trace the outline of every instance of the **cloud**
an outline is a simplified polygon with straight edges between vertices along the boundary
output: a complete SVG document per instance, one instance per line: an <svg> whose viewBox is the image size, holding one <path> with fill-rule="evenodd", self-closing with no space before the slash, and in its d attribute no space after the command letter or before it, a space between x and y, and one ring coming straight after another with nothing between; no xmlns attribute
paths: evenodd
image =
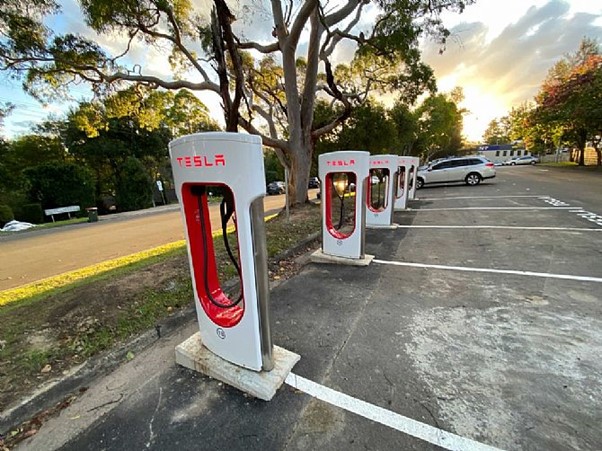
<svg viewBox="0 0 602 451"><path fill-rule="evenodd" d="M467 93L473 93L475 103L466 105L469 109L490 116L484 127L493 118L506 114L514 107L533 98L551 67L566 54L576 52L583 37L598 38L602 37L602 28L596 24L600 16L583 12L570 15L570 5L564 1L552 0L540 7L531 7L516 21L508 25L496 36L491 39L488 35L490 30L484 22L461 23L452 28L452 36L443 55L439 55L436 45L428 44L423 47L423 59L433 67L441 88L448 91L455 86L462 86ZM498 98L488 112L482 100L488 96Z"/></svg>

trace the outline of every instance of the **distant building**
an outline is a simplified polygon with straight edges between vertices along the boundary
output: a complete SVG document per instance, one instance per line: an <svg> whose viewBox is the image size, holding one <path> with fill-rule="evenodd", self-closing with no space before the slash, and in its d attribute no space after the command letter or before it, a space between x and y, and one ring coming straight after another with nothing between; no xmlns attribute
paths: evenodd
<svg viewBox="0 0 602 451"><path fill-rule="evenodd" d="M477 155L480 155L495 163L498 162L502 163L508 160L518 157L531 155L532 153L514 144L501 144L491 145L485 144L477 147Z"/></svg>

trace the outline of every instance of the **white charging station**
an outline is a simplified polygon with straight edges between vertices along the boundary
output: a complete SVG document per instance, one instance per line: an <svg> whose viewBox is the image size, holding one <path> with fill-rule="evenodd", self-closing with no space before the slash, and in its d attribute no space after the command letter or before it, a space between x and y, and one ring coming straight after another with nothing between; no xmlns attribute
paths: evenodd
<svg viewBox="0 0 602 451"><path fill-rule="evenodd" d="M327 153L319 156L319 177L321 181L322 235L322 248L312 255L312 261L323 263L337 263L363 266L369 264L373 257L364 253L365 241L365 205L366 189L369 170L369 153L364 151L354 151L350 150Z"/></svg>
<svg viewBox="0 0 602 451"><path fill-rule="evenodd" d="M409 190L409 195L408 200L414 200L415 198L417 178L418 168L421 160L417 157L409 157L412 161L410 169Z"/></svg>
<svg viewBox="0 0 602 451"><path fill-rule="evenodd" d="M407 203L409 195L409 182L411 175L412 161L412 157L400 156L398 159L398 171L397 182L395 190L395 195L394 210L399 211L407 209Z"/></svg>
<svg viewBox="0 0 602 451"><path fill-rule="evenodd" d="M366 216L366 226L372 228L393 228L397 227L393 223L394 199L394 194L397 183L398 159L398 155L374 155L370 157L370 173L366 205L367 203Z"/></svg>
<svg viewBox="0 0 602 451"><path fill-rule="evenodd" d="M249 369L253 372L270 371L275 367L269 315L269 294L263 201L265 186L263 155L260 137L246 134L211 132L185 136L172 141L169 145L176 192L180 203L184 223L196 310L199 326L199 342L214 355L238 367ZM222 230L223 242L240 282L240 289L229 296L222 287L223 280L219 277L214 247L213 233ZM190 350L199 343L185 343L176 348L176 360L183 365L199 370L206 362L202 359L195 359ZM221 197L222 201L210 211L209 198ZM228 238L228 226L234 224L234 234ZM215 369L209 369L208 373L217 378ZM238 386L225 375L225 382ZM212 224L211 218L219 215L220 219ZM252 392L264 400L266 396Z"/></svg>

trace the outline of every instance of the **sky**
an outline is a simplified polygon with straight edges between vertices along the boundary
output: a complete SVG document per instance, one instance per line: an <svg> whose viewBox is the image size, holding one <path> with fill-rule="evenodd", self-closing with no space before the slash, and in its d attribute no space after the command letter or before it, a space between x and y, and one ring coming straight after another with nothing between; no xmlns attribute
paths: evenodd
<svg viewBox="0 0 602 451"><path fill-rule="evenodd" d="M469 111L464 120L464 136L471 141L479 141L491 120L507 115L512 108L533 99L550 68L565 55L576 51L583 37L595 38L602 46L602 0L477 0L476 4L470 6L461 14L444 14L444 23L452 32L444 53L439 55L439 46L426 42L422 44L423 58L434 70L440 92L449 92L455 87L462 87L466 100L460 105ZM64 102L44 106L23 92L19 82L9 80L4 74L0 74L0 102L12 102L17 107L5 121L3 135L10 138L27 133L32 124L43 121L49 114L62 115L72 103ZM89 35L74 0L63 0L65 15L56 18L51 27ZM164 75L170 70L168 65L159 63L166 53L163 49L138 45L133 49L137 57L145 59L150 70L159 75ZM218 97L210 94L201 96L217 120L223 122ZM119 40L97 35L96 40L109 50L119 51ZM72 90L73 99L89 98L89 90L80 85ZM342 61L349 52L342 46L338 56ZM264 15L264 23L269 18Z"/></svg>

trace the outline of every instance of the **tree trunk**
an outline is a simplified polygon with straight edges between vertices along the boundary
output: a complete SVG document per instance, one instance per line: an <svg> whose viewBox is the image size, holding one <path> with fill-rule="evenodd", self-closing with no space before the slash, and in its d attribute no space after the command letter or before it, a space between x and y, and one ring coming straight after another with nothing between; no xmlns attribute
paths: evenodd
<svg viewBox="0 0 602 451"><path fill-rule="evenodd" d="M313 151L313 143L311 139L302 141L299 145L293 147L291 151L288 155L289 183L288 188L289 189L288 196L289 204L293 207L302 205L308 201L308 190L309 174L311 166L311 159Z"/></svg>
<svg viewBox="0 0 602 451"><path fill-rule="evenodd" d="M585 130L580 130L577 134L577 141L579 152L579 158L578 165L580 166L584 166L585 164L585 151L587 135L587 131Z"/></svg>

